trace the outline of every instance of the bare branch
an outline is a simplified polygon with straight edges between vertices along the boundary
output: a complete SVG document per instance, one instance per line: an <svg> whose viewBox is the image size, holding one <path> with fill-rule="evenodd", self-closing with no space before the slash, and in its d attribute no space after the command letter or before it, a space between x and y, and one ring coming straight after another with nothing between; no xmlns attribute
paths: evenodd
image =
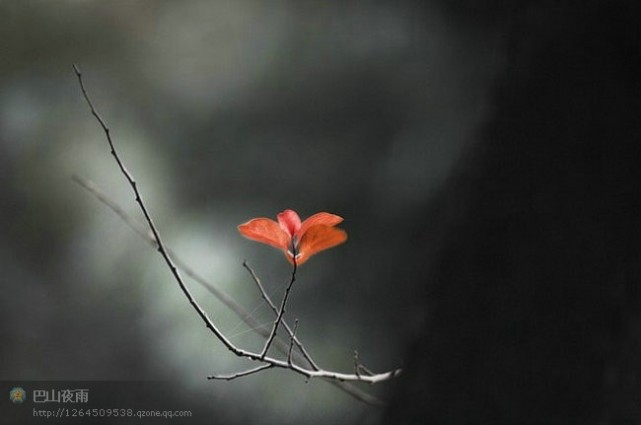
<svg viewBox="0 0 641 425"><path fill-rule="evenodd" d="M167 265L182 291L194 309L201 318L205 324L228 349L237 355L242 356L246 356L252 358L256 356L246 351L235 347L215 325L209 318L207 314L197 302L185 284L180 273L167 252L162 241L159 233L150 215L138 189L136 181L120 159L111 137L109 129L94 107L84 86L82 75L78 67L74 63L73 68L78 80L84 98L89 107L92 114L98 122L106 136L111 152L122 173L131 187L135 195L135 199L139 206L158 246L158 250Z"/></svg>
<svg viewBox="0 0 641 425"><path fill-rule="evenodd" d="M292 350L294 345L294 341L296 336L296 334L298 327L298 319L295 319L294 328L290 338L290 343L287 357L287 361L290 366L292 365Z"/></svg>
<svg viewBox="0 0 641 425"><path fill-rule="evenodd" d="M265 290L260 280L254 271L245 260L243 263L243 267L247 270L260 291L262 297L276 315L278 315L278 310ZM305 348L284 319L283 319L282 323L288 334L301 353L313 369L319 370L318 366L311 357Z"/></svg>
<svg viewBox="0 0 641 425"><path fill-rule="evenodd" d="M252 315L233 298L190 268L172 249L165 245L166 252L172 259L177 267L188 276L200 284L232 311L252 330L265 337L269 337L269 330L255 319ZM151 246L158 249L158 245L153 235L140 229L138 223L134 220L115 202L111 199L97 186L93 182L82 177L74 174L72 180L91 193L100 201L116 213L125 223L130 228ZM276 341L282 343L277 346L285 354L288 346L282 341Z"/></svg>
<svg viewBox="0 0 641 425"><path fill-rule="evenodd" d="M292 257L293 267L290 281L286 288L276 319L273 324L271 333L268 338L260 355L261 359L264 359L276 334L278 327L280 324L284 315L289 294L294 283L296 278L297 265L296 258L296 253L294 248Z"/></svg>
<svg viewBox="0 0 641 425"><path fill-rule="evenodd" d="M211 375L206 379L215 380L228 380L228 381L260 372L273 367L271 364L265 364L255 368L240 372L228 375Z"/></svg>
<svg viewBox="0 0 641 425"><path fill-rule="evenodd" d="M94 107L84 85L81 73L77 66L73 65L83 96L92 114L104 132L112 154L121 172L130 186L151 233L147 238L154 243L178 285L192 307L203 321L205 325L226 348L237 356L246 358L263 363L261 366L231 375L210 376L210 379L225 379L229 380L253 374L274 367L287 369L303 375L308 379L317 378L328 380L329 382L342 384L347 381L374 383L385 381L397 376L401 373L400 369L378 374L364 376L359 373L349 374L317 369L310 361L311 370L292 362L292 349L295 339L296 328L290 334L290 340L286 360L280 360L266 355L275 338L277 330L283 319L289 294L296 278L297 265L295 251L291 278L288 284L275 320L264 347L261 353L256 353L239 348L234 344L222 333L195 299L187 287L178 268L168 250L165 246L146 206L133 176L126 168L117 151L112 140L109 128ZM363 392L358 398L371 404L380 404L380 400ZM359 392L352 387L346 387L340 386L353 395ZM126 216L122 210L114 209L122 217ZM90 185L82 185L90 191ZM82 184L80 178L75 180ZM246 318L251 316L247 313Z"/></svg>
<svg viewBox="0 0 641 425"><path fill-rule="evenodd" d="M356 375L361 376L361 373L364 372L368 375L371 376L376 374L370 370L361 363L359 358L359 354L357 350L354 350L354 371Z"/></svg>

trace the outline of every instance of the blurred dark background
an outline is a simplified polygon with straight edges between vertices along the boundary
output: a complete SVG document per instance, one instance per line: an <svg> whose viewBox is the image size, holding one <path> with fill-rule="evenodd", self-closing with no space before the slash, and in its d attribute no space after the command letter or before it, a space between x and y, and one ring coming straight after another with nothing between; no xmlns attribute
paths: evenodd
<svg viewBox="0 0 641 425"><path fill-rule="evenodd" d="M386 423L496 424L641 424L641 356L640 230L639 141L641 137L641 5L630 1L526 1L522 2L490 2L491 16L483 17L505 30L504 67L494 83L491 117L476 131L475 143L458 162L448 182L425 211L423 228L417 232L421 255L430 264L422 293L427 317L408 354L405 370L386 416ZM461 23L482 12L465 0L448 8Z"/></svg>
<svg viewBox="0 0 641 425"><path fill-rule="evenodd" d="M634 423L633 399L639 393L634 364L637 299L634 295L635 212L639 194L633 179L634 145L638 139L638 72L627 59L638 54L637 7L631 2L485 2L453 2L402 2L116 1L0 2L0 232L3 295L0 299L0 380L160 380L159 386L200 407L205 418L228 423L401 423L423 423L565 423L583 411L582 423ZM240 262L247 258L273 295L281 293L289 268L279 252L241 238L236 224L293 207L304 217L321 210L343 215L350 241L314 258L300 269L288 315L300 319L299 334L322 366L349 372L355 348L368 368L381 371L403 366L406 374L396 382L362 388L391 403L386 410L367 406L332 386L277 370L228 383L206 381L208 374L233 372L247 367L211 337L187 303L158 256L111 211L70 179L75 173L93 181L137 220L141 219L131 193L111 157L102 132L87 110L70 64L81 67L89 93L109 126L123 159L136 178L165 240L189 265L236 298L265 323L271 319ZM255 349L261 341L196 282L189 283L209 314L240 345Z"/></svg>

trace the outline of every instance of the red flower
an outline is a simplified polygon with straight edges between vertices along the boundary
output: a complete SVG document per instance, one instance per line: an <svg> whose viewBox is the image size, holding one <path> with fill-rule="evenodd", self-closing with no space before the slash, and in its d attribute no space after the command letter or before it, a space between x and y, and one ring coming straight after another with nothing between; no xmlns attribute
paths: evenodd
<svg viewBox="0 0 641 425"><path fill-rule="evenodd" d="M283 251L287 259L292 263L295 255L296 264L300 265L307 261L311 256L319 252L336 246L346 241L347 235L344 230L334 227L343 221L343 217L325 212L316 213L302 222L295 211L288 209L277 215L278 222L267 218L256 218L238 226L240 233L246 238L270 245Z"/></svg>

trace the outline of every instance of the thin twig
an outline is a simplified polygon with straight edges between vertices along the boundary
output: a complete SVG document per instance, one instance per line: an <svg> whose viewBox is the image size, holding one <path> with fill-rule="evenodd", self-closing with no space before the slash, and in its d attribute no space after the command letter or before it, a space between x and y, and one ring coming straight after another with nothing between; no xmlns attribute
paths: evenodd
<svg viewBox="0 0 641 425"><path fill-rule="evenodd" d="M275 336L278 328L284 315L289 294L294 283L296 278L297 265L296 258L296 253L294 249L293 260L293 267L290 281L286 288L277 316L273 324L271 332L265 344L260 356L262 360L266 355Z"/></svg>
<svg viewBox="0 0 641 425"><path fill-rule="evenodd" d="M277 316L279 311L265 290L260 280L254 271L246 261L243 261L243 266L249 273L259 290L263 299L269 306ZM307 361L313 369L318 370L320 369L295 334L283 318L282 323L288 334Z"/></svg>
<svg viewBox="0 0 641 425"><path fill-rule="evenodd" d="M228 380L228 381L253 374L274 367L270 364L265 364L255 368L240 372L228 375L211 375L207 377L207 379L214 380Z"/></svg>
<svg viewBox="0 0 641 425"><path fill-rule="evenodd" d="M401 368L390 371L369 376L344 373L325 370L320 370L316 371L303 368L293 363L290 366L286 361L276 360L272 358L266 357L264 361L275 367L288 369L297 373L309 379L316 378L335 380L342 382L358 382L374 384L386 381L399 376L402 372ZM371 404L376 405L380 405L380 401L373 399ZM254 357L247 357L256 360Z"/></svg>
<svg viewBox="0 0 641 425"><path fill-rule="evenodd" d="M376 374L366 367L361 363L359 358L359 354L357 350L354 350L354 371L356 375L361 376L361 372L365 372L366 374L371 376Z"/></svg>
<svg viewBox="0 0 641 425"><path fill-rule="evenodd" d="M365 366L361 364L359 364L359 369L364 372L371 376L374 375L376 374L370 370L370 369Z"/></svg>
<svg viewBox="0 0 641 425"><path fill-rule="evenodd" d="M296 333L298 328L298 319L295 319L294 328L290 338L290 343L287 357L287 361L290 366L292 365L292 350L294 345L294 341L296 337Z"/></svg>

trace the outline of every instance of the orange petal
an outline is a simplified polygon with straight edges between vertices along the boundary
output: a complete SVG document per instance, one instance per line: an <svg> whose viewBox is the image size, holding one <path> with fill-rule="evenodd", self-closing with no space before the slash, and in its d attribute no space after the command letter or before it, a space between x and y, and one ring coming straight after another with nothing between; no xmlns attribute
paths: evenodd
<svg viewBox="0 0 641 425"><path fill-rule="evenodd" d="M342 222L343 218L337 215L325 212L320 212L315 214L304 220L301 226L296 235L301 239L303 238L305 233L310 227L318 225L330 226L334 226Z"/></svg>
<svg viewBox="0 0 641 425"><path fill-rule="evenodd" d="M313 255L324 250L331 248L347 241L347 235L345 231L328 225L318 224L307 228L300 241L297 256L297 265L301 265Z"/></svg>
<svg viewBox="0 0 641 425"><path fill-rule="evenodd" d="M292 238L301 227L301 221L299 216L294 210L288 209L276 215L281 228L291 236Z"/></svg>
<svg viewBox="0 0 641 425"><path fill-rule="evenodd" d="M243 236L249 239L270 245L276 248L288 250L291 239L287 233L282 229L279 223L267 218L256 218L238 226L238 229Z"/></svg>

